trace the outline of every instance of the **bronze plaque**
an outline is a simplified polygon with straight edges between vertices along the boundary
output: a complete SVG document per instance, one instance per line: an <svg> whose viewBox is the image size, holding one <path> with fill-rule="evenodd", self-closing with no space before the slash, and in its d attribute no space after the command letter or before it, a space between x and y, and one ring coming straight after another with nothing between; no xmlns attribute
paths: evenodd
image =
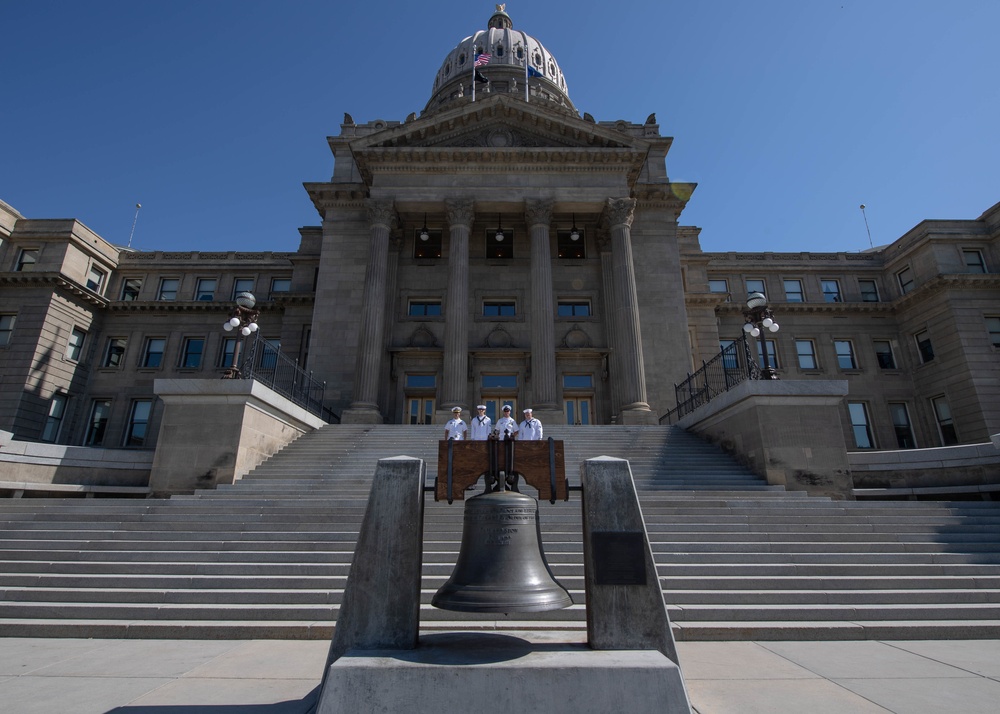
<svg viewBox="0 0 1000 714"><path fill-rule="evenodd" d="M643 532L596 532L591 533L591 541L595 574L595 583L599 585L645 585L647 581L645 551L645 541Z"/></svg>

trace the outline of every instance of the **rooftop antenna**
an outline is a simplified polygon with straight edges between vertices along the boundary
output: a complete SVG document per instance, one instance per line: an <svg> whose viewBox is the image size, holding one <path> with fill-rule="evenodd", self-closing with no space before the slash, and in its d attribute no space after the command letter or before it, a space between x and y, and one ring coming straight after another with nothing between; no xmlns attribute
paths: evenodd
<svg viewBox="0 0 1000 714"><path fill-rule="evenodd" d="M872 249L874 248L868 223L866 213L865 214L866 205L861 203L860 208L863 215L869 240L870 246Z"/></svg>
<svg viewBox="0 0 1000 714"><path fill-rule="evenodd" d="M127 248L131 248L132 241L136 224L139 211L141 208L141 204L136 202L135 207L135 213L131 230L127 246Z"/></svg>

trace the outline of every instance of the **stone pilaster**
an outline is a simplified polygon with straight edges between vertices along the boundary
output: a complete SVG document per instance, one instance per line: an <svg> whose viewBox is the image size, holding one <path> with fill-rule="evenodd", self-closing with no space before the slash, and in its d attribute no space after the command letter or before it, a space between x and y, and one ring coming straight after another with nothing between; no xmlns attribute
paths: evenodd
<svg viewBox="0 0 1000 714"><path fill-rule="evenodd" d="M363 295L362 314L352 403L342 415L342 423L382 423L383 419L378 403L379 386L385 350L385 321L388 269L389 239L396 217L392 201L370 201L367 206L371 232L368 264L366 269Z"/></svg>
<svg viewBox="0 0 1000 714"><path fill-rule="evenodd" d="M656 423L656 418L647 403L642 343L639 319L635 272L632 255L631 228L636 202L633 198L609 199L606 205L606 221L610 231L614 313L609 317L616 324L614 349L618 356L616 370L620 372L621 402L619 413L619 423Z"/></svg>
<svg viewBox="0 0 1000 714"><path fill-rule="evenodd" d="M469 275L469 238L474 217L474 203L472 199L460 199L446 202L447 216L449 227L449 262L448 289L445 308L445 341L442 392L437 418L444 421L451 418L451 408L458 406L467 409L469 321L468 289Z"/></svg>
<svg viewBox="0 0 1000 714"><path fill-rule="evenodd" d="M553 421L558 419L561 424L565 419L557 399L554 323L553 286L550 244L550 232L553 201L549 200L525 202L525 216L530 235L531 265L531 306L529 318L531 325L531 346L532 406L539 419Z"/></svg>

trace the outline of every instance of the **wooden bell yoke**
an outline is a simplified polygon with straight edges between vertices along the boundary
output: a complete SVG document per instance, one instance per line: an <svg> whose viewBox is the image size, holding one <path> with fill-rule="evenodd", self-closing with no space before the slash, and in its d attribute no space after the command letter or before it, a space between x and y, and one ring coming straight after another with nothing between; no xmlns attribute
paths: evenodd
<svg viewBox="0 0 1000 714"><path fill-rule="evenodd" d="M564 441L550 438L540 441L520 441L492 438L481 441L443 440L439 442L438 463L434 494L436 501L447 500L450 505L455 499L463 500L466 489L476 484L480 477L486 476L486 491L517 490L518 477L538 490L539 496L553 503L558 499L569 500L569 491L565 473L564 454Z"/></svg>

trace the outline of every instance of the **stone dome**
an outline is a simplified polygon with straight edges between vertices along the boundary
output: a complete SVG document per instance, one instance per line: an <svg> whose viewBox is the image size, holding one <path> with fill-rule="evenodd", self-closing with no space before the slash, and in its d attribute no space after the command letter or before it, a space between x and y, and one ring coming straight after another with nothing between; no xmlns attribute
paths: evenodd
<svg viewBox="0 0 1000 714"><path fill-rule="evenodd" d="M549 106L556 105L577 113L569 98L565 78L554 56L535 38L522 31L514 30L511 19L506 13L503 5L497 5L497 9L487 23L487 27L464 39L447 55L435 77L432 96L424 111L434 111L461 100L471 101L474 58L481 53L490 54L489 62L477 69L489 80L489 92L509 94L524 99L525 57L530 62L529 67L536 72L530 79L530 102L543 101ZM475 91L482 97L486 92L487 84L479 83Z"/></svg>

